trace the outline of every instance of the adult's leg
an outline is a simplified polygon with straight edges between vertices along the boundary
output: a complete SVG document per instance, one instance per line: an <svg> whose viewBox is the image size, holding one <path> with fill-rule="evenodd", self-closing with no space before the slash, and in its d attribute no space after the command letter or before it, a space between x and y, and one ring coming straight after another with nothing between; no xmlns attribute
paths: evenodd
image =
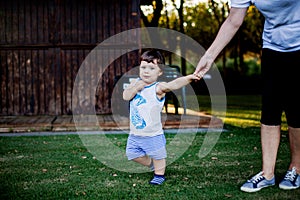
<svg viewBox="0 0 300 200"><path fill-rule="evenodd" d="M280 131L281 127L279 126L271 126L262 124L261 127L261 136L262 156L262 167L263 175L266 179L270 179L274 177L275 167L278 149L280 142Z"/></svg>
<svg viewBox="0 0 300 200"><path fill-rule="evenodd" d="M262 157L262 171L264 172L263 176L268 180L274 176L277 154L280 141L281 120L283 109L282 105L284 100L284 96L281 79L282 73L282 67L281 63L286 59L282 59L282 53L267 49L263 49L262 60L262 73L263 81L262 98L261 135Z"/></svg>
<svg viewBox="0 0 300 200"><path fill-rule="evenodd" d="M300 128L295 128L289 127L289 138L290 146L291 158L291 162L289 168L290 171L293 167L296 167L298 175L299 173L300 175Z"/></svg>
<svg viewBox="0 0 300 200"><path fill-rule="evenodd" d="M300 62L299 58L300 54L300 51L298 51L289 53L287 59L290 63L286 65L291 67L286 69L289 74L284 81L286 84L286 93L285 98L286 102L285 107L285 112L287 120L289 137L291 162L289 168L290 171L293 167L297 167L297 173L300 174L300 120L299 116L300 112L300 98L298 94L300 90L296 87L300 84L299 78L300 68Z"/></svg>

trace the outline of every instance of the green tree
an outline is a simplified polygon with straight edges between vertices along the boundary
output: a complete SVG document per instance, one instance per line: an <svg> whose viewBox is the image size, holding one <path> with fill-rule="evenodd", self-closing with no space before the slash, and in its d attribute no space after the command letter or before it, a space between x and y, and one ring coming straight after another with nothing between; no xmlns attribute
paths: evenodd
<svg viewBox="0 0 300 200"><path fill-rule="evenodd" d="M141 7L140 8L141 18L143 22L146 27L158 27L159 25L159 21L161 16L161 12L163 8L163 4L162 0L154 0L156 1L148 0L140 0L140 6L148 6L152 6L153 10L154 11L150 14L146 16L142 10L141 11Z"/></svg>
<svg viewBox="0 0 300 200"><path fill-rule="evenodd" d="M240 75L242 74L246 74L248 66L244 64L244 57L248 55L259 57L261 48L261 40L264 18L254 6L249 6L248 13L241 28L229 44L225 48L217 59L221 59L223 75L226 77L228 68L228 59L233 59L233 71ZM186 34L198 41L203 47L207 49L213 41L220 27L228 15L230 9L227 2L218 2L211 0L206 3L200 3L194 7L187 7L186 10L185 20L186 24Z"/></svg>
<svg viewBox="0 0 300 200"><path fill-rule="evenodd" d="M206 0L208 2L201 2L193 6L187 3L192 1L190 0L182 0L178 1L172 0L141 0L141 5L148 5L152 6L153 10L147 17L142 11L141 16L145 26L156 26L163 27L179 31L193 38L206 49L211 45L220 27L228 15L230 8L227 1ZM249 6L248 13L241 28L232 40L221 53L215 62L223 63L220 65L224 78L226 78L228 71L232 71L236 74L243 75L249 71L248 67L244 62L244 58L251 56L260 59L261 40L264 18L254 6ZM183 73L185 73L185 67L184 63L181 63ZM165 8L167 7L173 6L172 10ZM228 62L229 60L233 60L233 62Z"/></svg>

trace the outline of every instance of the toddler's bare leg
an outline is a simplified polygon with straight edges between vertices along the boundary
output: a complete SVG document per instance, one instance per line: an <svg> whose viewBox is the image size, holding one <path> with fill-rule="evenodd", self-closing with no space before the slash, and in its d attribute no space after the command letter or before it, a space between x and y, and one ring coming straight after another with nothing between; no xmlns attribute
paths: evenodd
<svg viewBox="0 0 300 200"><path fill-rule="evenodd" d="M164 175L165 173L166 163L166 159L157 160L153 159L154 168L155 170L154 169L155 174L160 175Z"/></svg>
<svg viewBox="0 0 300 200"><path fill-rule="evenodd" d="M152 162L150 157L148 156L145 156L141 157L133 159L133 161L134 161L145 166L146 166L150 167L151 163Z"/></svg>

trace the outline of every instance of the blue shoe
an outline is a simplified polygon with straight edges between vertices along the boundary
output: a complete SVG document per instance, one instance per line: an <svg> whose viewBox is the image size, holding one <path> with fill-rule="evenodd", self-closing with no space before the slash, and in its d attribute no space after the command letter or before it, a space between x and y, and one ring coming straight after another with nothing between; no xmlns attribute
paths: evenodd
<svg viewBox="0 0 300 200"><path fill-rule="evenodd" d="M261 172L256 175L252 177L252 178L242 185L240 189L245 192L256 192L262 189L263 188L275 185L275 178L274 176L271 180L267 180L263 175L262 176L263 172Z"/></svg>
<svg viewBox="0 0 300 200"><path fill-rule="evenodd" d="M160 185L166 180L164 175L158 175L154 174L154 177L149 183L153 185Z"/></svg>
<svg viewBox="0 0 300 200"><path fill-rule="evenodd" d="M292 170L288 170L283 180L280 182L279 187L280 188L286 190L295 189L300 187L300 175L296 173L296 168L294 167L293 166Z"/></svg>

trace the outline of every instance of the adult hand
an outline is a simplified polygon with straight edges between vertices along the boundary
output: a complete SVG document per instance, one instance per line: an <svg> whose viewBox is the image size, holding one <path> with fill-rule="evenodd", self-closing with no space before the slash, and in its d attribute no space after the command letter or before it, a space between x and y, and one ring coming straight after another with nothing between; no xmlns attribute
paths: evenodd
<svg viewBox="0 0 300 200"><path fill-rule="evenodd" d="M187 78L189 82L194 80L198 81L196 80L200 80L200 77L198 75L194 74L189 74L191 75L187 75L186 78Z"/></svg>
<svg viewBox="0 0 300 200"><path fill-rule="evenodd" d="M211 67L214 61L214 59L207 55L205 53L201 58L194 72L194 75L200 78L204 78L203 77Z"/></svg>

